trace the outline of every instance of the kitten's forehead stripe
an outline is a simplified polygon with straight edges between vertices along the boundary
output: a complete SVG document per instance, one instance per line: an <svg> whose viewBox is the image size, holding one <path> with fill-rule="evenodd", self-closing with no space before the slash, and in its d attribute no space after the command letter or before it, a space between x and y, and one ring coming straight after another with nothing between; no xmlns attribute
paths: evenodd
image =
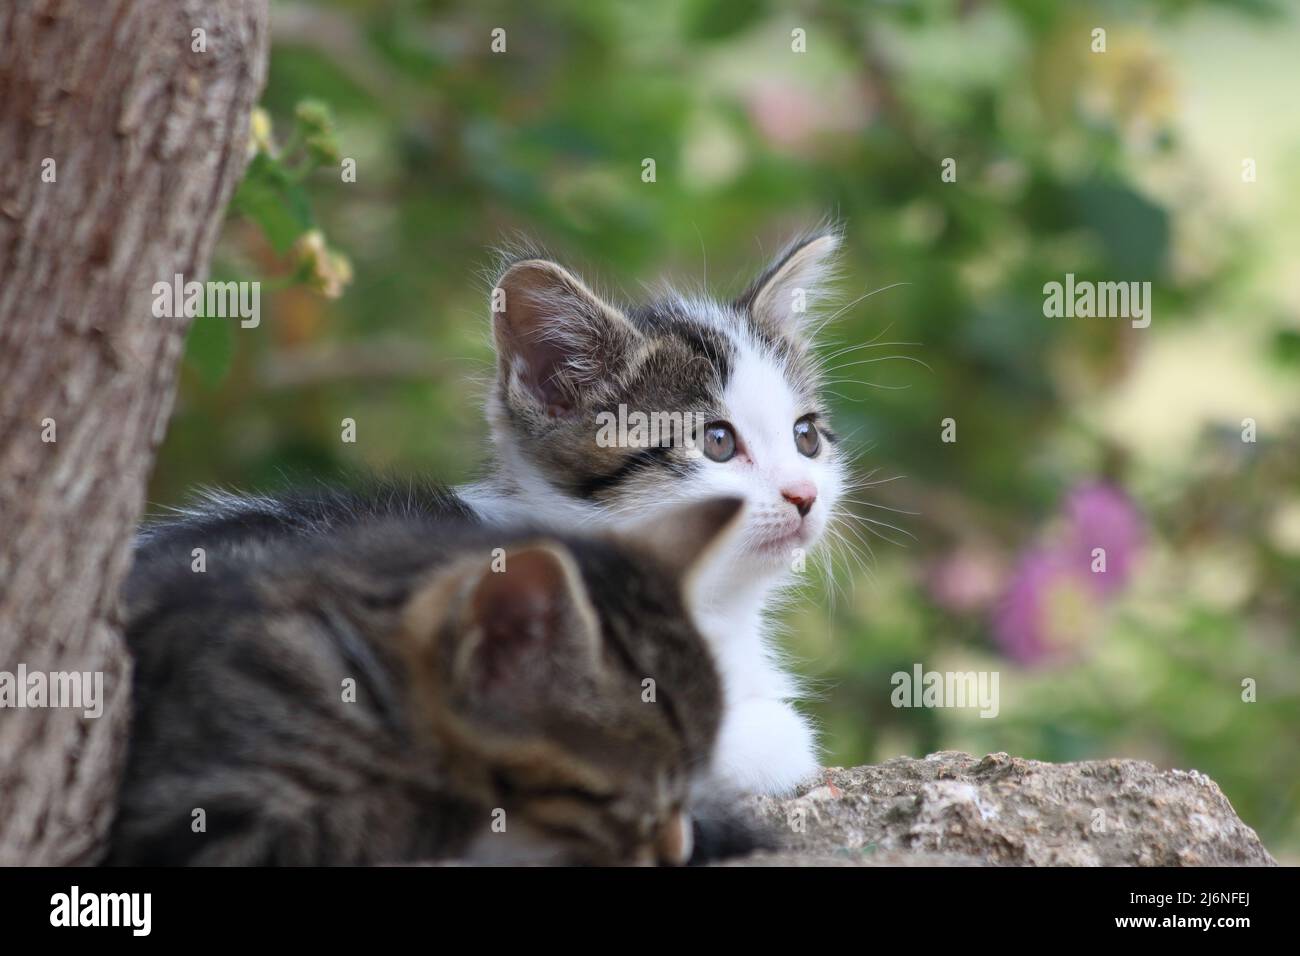
<svg viewBox="0 0 1300 956"><path fill-rule="evenodd" d="M730 383L739 354L753 350L761 351L780 370L794 392L805 402L817 402L818 380L812 357L805 345L774 329L767 323L756 321L747 311L704 300L673 296L632 311L629 317L637 327L653 341L669 340L686 345L694 354L706 360L717 376L715 384L719 395ZM691 370L683 368L674 370L679 377Z"/></svg>
<svg viewBox="0 0 1300 956"><path fill-rule="evenodd" d="M640 330L654 340L670 339L683 345L694 355L704 359L716 373L718 389L724 388L731 377L735 347L725 327L699 318L698 310L692 310L684 300L669 299L645 306L633 312L630 317Z"/></svg>

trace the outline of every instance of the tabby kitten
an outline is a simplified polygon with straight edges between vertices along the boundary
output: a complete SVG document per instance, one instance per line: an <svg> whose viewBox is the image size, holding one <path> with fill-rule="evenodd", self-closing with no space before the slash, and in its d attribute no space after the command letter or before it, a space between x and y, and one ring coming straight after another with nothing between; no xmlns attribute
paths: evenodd
<svg viewBox="0 0 1300 956"><path fill-rule="evenodd" d="M454 858L480 862L616 863L685 861L691 852L689 783L714 748L722 693L711 655L683 604L682 582L717 543L741 506L736 499L715 499L685 507L623 539L483 528L454 496L432 489L386 487L357 495L335 491L272 498L212 499L189 515L145 529L124 592L126 637L135 662L133 722L109 861L114 864L278 865L360 864Z"/></svg>
<svg viewBox="0 0 1300 956"><path fill-rule="evenodd" d="M670 293L641 305L621 307L599 297L572 272L533 254L508 262L495 283L493 329L498 358L497 379L487 405L495 461L489 477L462 493L484 519L509 521L525 514L562 527L581 524L618 527L649 518L674 505L728 494L747 501L742 527L696 579L702 628L718 659L724 687L725 706L713 777L752 792L785 793L819 768L814 728L793 704L801 692L772 643L767 617L775 597L825 533L845 485L845 463L821 396L819 370L811 353L809 324L840 241L837 232L823 231L802 237L788 247L736 301L722 302ZM621 410L644 413L687 413L704 426L692 450L681 435L652 447L611 447L599 440L601 425Z"/></svg>

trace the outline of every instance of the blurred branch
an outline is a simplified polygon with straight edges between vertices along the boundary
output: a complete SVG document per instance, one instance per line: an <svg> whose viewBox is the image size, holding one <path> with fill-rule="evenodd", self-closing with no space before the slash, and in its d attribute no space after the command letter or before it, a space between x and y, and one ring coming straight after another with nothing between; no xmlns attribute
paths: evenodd
<svg viewBox="0 0 1300 956"><path fill-rule="evenodd" d="M372 96L381 101L390 96L398 79L367 46L354 16L304 3L275 3L272 8L272 35L276 44L295 44L311 47L331 57L339 68L345 71Z"/></svg>
<svg viewBox="0 0 1300 956"><path fill-rule="evenodd" d="M917 124L898 93L893 69L872 39L870 31L859 24L852 8L835 7L824 11L824 15L835 27L837 32L861 59L860 81L868 101L875 103L880 113L918 158L930 158L930 152L924 145L924 141Z"/></svg>
<svg viewBox="0 0 1300 956"><path fill-rule="evenodd" d="M452 368L454 363L428 355L426 346L407 340L390 339L376 342L351 342L302 347L272 355L258 366L256 383L265 390L291 389L344 382L414 380L441 380L461 370Z"/></svg>

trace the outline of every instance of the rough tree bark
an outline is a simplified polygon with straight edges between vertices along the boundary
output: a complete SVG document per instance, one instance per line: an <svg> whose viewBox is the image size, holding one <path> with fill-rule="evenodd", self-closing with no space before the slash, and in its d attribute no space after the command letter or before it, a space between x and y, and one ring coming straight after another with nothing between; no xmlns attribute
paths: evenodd
<svg viewBox="0 0 1300 956"><path fill-rule="evenodd" d="M115 621L116 594L129 560L128 543L142 506L147 477L168 419L187 320L153 317L151 287L178 274L202 281L229 196L246 163L247 120L264 81L267 51L267 0L9 0L0 6L0 670L103 672L104 712L97 720L72 709L0 709L0 864L93 863L112 815L112 795L126 728L129 674Z"/></svg>

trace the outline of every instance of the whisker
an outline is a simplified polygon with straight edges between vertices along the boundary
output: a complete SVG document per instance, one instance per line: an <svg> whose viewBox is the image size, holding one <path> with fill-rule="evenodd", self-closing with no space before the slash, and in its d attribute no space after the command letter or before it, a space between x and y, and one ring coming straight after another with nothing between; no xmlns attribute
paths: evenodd
<svg viewBox="0 0 1300 956"><path fill-rule="evenodd" d="M932 372L932 367L922 360L911 356L903 355L892 355L887 356L842 363L824 370L830 372L835 372L845 368L878 363L886 361L897 360L908 361L921 366Z"/></svg>
<svg viewBox="0 0 1300 956"><path fill-rule="evenodd" d="M836 541L841 547L843 552L855 561L862 572L869 580L874 581L874 573L868 561L864 560L862 555L845 536L840 527L833 525L827 528L835 537ZM870 545L865 542L861 542L865 547L874 562L874 556L871 552ZM851 572L852 568L848 563L848 559L843 559L847 569Z"/></svg>
<svg viewBox="0 0 1300 956"><path fill-rule="evenodd" d="M923 343L902 341L877 342L873 339L865 343L846 346L817 357L822 360L830 360L855 351L872 348L878 348L892 346L908 347L912 346L921 347Z"/></svg>
<svg viewBox="0 0 1300 956"><path fill-rule="evenodd" d="M891 290L891 289L906 285L911 285L911 282L897 282L868 292L856 298L838 310L819 324L819 328L829 324L862 301L879 293Z"/></svg>
<svg viewBox="0 0 1300 956"><path fill-rule="evenodd" d="M844 524L843 528L851 533L864 548L869 556L874 565L876 558L874 550L868 540L864 538L854 526L850 524Z"/></svg>
<svg viewBox="0 0 1300 956"><path fill-rule="evenodd" d="M919 517L921 513L894 508L868 501L845 497L840 500L855 504L879 509L893 512L899 514Z"/></svg>
<svg viewBox="0 0 1300 956"><path fill-rule="evenodd" d="M849 490L861 490L903 479L907 476L901 475L897 475L860 485L854 486ZM870 478L879 468L878 467L865 477Z"/></svg>
<svg viewBox="0 0 1300 956"><path fill-rule="evenodd" d="M853 398L842 394L830 388L824 388L825 392L841 400L857 404L863 403L868 400L865 398Z"/></svg>
<svg viewBox="0 0 1300 956"><path fill-rule="evenodd" d="M864 530L876 535L882 539L901 547L908 547L904 543L896 541L878 530L877 526L888 528L913 540L917 540L916 536L912 533L888 523L869 518L861 515L851 513L850 517L854 520L862 522Z"/></svg>
<svg viewBox="0 0 1300 956"><path fill-rule="evenodd" d="M910 388L910 385L888 385L853 379L832 379L822 384L829 385L835 385L846 384L863 385L884 390L905 390Z"/></svg>

